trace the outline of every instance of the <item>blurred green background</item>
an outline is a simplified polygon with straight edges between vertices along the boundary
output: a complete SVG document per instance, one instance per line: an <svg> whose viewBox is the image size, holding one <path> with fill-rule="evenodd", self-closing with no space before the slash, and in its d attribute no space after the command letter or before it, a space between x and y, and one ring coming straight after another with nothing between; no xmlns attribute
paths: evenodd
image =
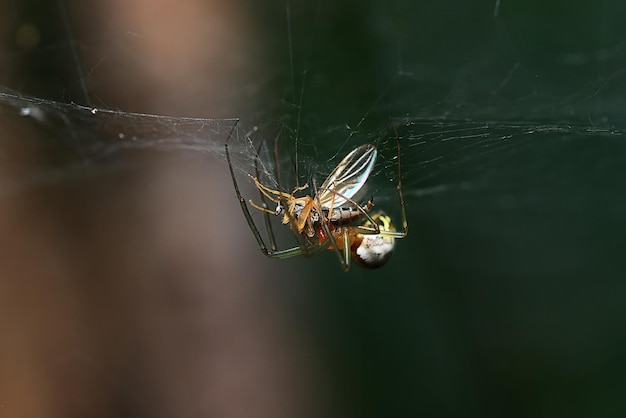
<svg viewBox="0 0 626 418"><path fill-rule="evenodd" d="M19 117L13 102L3 108L3 236L8 237L2 284L6 346L0 360L10 371L0 382L0 406L14 416L159 416L378 417L623 416L626 412L626 313L624 196L626 152L624 138L626 3L615 1L394 1L134 2L105 3L20 1L2 4L3 49L0 82L8 89L26 96L119 111L208 118L239 118L239 141L248 131L255 142L272 141L283 123L281 142L287 150L298 140L299 159L286 155L282 170L298 164L304 177L330 172L338 158L358 143L374 141L384 155L371 183L377 205L397 215L393 126L401 136L403 181L410 232L383 270L342 272L332 252L309 259L272 260L263 258L237 206L222 149L229 130L215 129L204 138L203 152L149 148L109 152L112 132L170 138L178 129L175 119L138 127L134 118L114 117L104 130L75 108L43 103L55 120ZM246 197L258 196L244 176L253 166L237 166ZM282 231L284 246L294 245Z"/></svg>

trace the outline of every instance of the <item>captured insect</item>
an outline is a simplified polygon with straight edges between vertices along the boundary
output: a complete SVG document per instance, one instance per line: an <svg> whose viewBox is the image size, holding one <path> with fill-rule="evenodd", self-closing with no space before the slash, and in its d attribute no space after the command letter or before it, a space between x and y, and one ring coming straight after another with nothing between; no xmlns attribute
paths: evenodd
<svg viewBox="0 0 626 418"><path fill-rule="evenodd" d="M275 212L250 202L253 207L270 214L283 215L283 224L289 224L292 218L296 223L292 229L295 234L305 233L308 238L313 237L320 220L320 213L324 212L328 221L335 223L348 223L358 218L367 212L374 205L371 200L365 205L361 207L355 203L351 199L364 185L373 167L378 152L373 145L366 144L354 149L342 160L317 191L315 198L309 196L295 197L295 193L308 189L308 184L295 188L291 193L287 193L272 189L264 185L254 176L250 176L262 194L262 199L266 198L277 204ZM348 207L342 207L347 201L353 204Z"/></svg>
<svg viewBox="0 0 626 418"><path fill-rule="evenodd" d="M256 176L249 174L260 193L262 205L258 205L250 201L250 205L264 213L271 247L268 249L250 213L247 202L241 195L232 164L229 149L230 134L225 143L225 151L234 188L245 218L263 254L273 258L287 258L299 255L311 256L323 250L334 250L344 270L349 271L351 259L367 268L379 268L389 260L395 246L395 239L406 237L408 233L408 227L401 184L400 143L396 135L398 178L396 189L399 198L402 220L402 231L396 231L389 216L380 211L372 215L368 214L373 206L372 198L362 206L352 199L364 186L373 168L377 155L376 146L369 144L362 145L354 149L343 158L319 188L313 178L313 197L307 195L296 197L297 194L309 188L308 184L296 187L289 193L281 190L278 163L277 139L274 144L274 155L278 188L274 189L262 184L259 179L257 154ZM270 214L282 217L282 224L289 224L292 232L299 242L297 247L278 251L269 218ZM272 211L267 208L266 199L276 204L276 209Z"/></svg>

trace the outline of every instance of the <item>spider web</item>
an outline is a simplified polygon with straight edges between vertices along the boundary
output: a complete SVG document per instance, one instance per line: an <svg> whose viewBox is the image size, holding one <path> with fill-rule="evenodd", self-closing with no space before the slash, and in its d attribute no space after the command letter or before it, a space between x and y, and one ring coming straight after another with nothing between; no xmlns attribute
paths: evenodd
<svg viewBox="0 0 626 418"><path fill-rule="evenodd" d="M40 144L55 148L65 150L71 157L57 167L17 178L3 178L4 183L0 188L0 194L39 184L60 181L66 178L94 171L122 169L121 165L114 161L115 154L144 149L166 152L196 153L224 157L224 144L228 136L237 135L238 119L211 119L162 116L110 110L76 104L66 104L53 101L21 96L14 92L0 92L0 117L11 123L24 123L37 125L53 135L59 140ZM13 160L7 159L4 164L11 164ZM3 146L8 146L8 140ZM240 162L241 168L245 164Z"/></svg>
<svg viewBox="0 0 626 418"><path fill-rule="evenodd" d="M516 16L505 13L508 7L497 2L489 17L495 35L482 51L468 49L464 65L447 67L434 76L443 48L429 49L427 44L410 47L413 33L405 27L393 34L388 64L380 73L363 72L354 82L317 89L318 78L327 76L327 67L341 62L349 68L361 66L359 55L348 61L340 57L323 58L322 41L312 36L327 16L322 7L291 7L287 16L289 51L272 68L251 78L249 88L258 90L272 87L277 83L288 86L280 96L280 103L261 110L244 111L231 139L234 168L240 175L253 172L258 148L262 151L257 163L262 175L272 187L277 187L276 170L283 172L284 191L316 178L320 184L344 154L364 142L377 145L381 154L366 193L376 193L377 201L386 202L395 196L391 184L396 178L394 125L401 134L405 194L411 199L420 195L473 186L470 178L454 178L453 174L480 171L489 156L496 157L522 148L535 137L562 135L622 135L619 124L624 72L623 40L615 38L592 50L569 52L548 44L543 50L531 50ZM49 43L45 38L41 47L26 52L42 60L53 54L63 54L70 75L58 99L86 102L97 101L101 104L68 104L8 91L1 94L0 99L10 107L7 114L17 117L30 116L34 121L58 129L65 146L82 159L81 163L133 148L190 151L213 155L225 162L223 145L237 119L174 117L110 110L113 97L98 89L106 75L123 62L124 70L156 71L149 63L132 61L149 44L155 32L149 27L128 27L108 22L109 32L82 35L68 43L67 36L83 29L80 23L68 21L73 15L56 10L62 38ZM13 79L18 76L8 69L4 78L22 91L37 90L27 76L22 75L17 83ZM238 93L237 102L255 102L247 88ZM281 142L277 168L272 149L276 137ZM539 58L548 55L554 65L539 67ZM9 64L23 60L23 54L6 55ZM286 21L283 7L268 10ZM70 1L69 8L87 14L91 12ZM228 91L216 101L220 106L233 95ZM353 100L355 84L366 99ZM363 80L371 80L373 75L380 81L363 87ZM331 112L324 110L332 99L338 102ZM395 11L386 10L383 17L403 12L401 6ZM278 33L278 40L284 45L285 33ZM312 12L315 18L306 23L306 16ZM379 32L388 21L380 19ZM444 45L454 41L441 37ZM199 113L197 105L188 113ZM92 93L85 96L84 87Z"/></svg>
<svg viewBox="0 0 626 418"><path fill-rule="evenodd" d="M355 269L344 276L331 253L317 259L268 264L266 272L246 270L245 286L262 283L249 294L296 288L288 296L277 291L269 305L311 335L311 351L295 351L294 357L311 358L311 353L325 353L334 369L328 381L356 392L339 392L356 416L433 416L503 416L509 410L528 415L593 415L604 409L610 415L624 409L621 364L624 322L623 262L626 148L623 111L626 106L626 8L618 2L557 3L453 0L442 2L288 2L263 2L262 6L235 2L214 10L201 1L201 13L173 15L167 26L136 18L136 11L125 4L118 16L83 2L68 2L68 23L59 30L48 30L56 11L29 18L40 29L41 42L32 47L7 41L0 96L3 136L1 197L17 193L36 184L62 182L101 171L116 172L143 160L120 158L137 150L193 158L211 157L227 173L224 143L230 140L233 163L245 199L259 196L246 176L258 166L264 183L288 191L315 178L319 185L346 153L362 143L373 143L380 155L362 194L399 220L396 138L400 140L402 180L410 231L383 274ZM50 164L33 167L16 159L12 144L31 145L57 157ZM14 1L2 15L13 34L29 22ZM206 253L219 248L235 226L247 227L238 207L224 223L228 229ZM192 30L181 44L159 37L169 26ZM252 255L237 248L236 264L247 264ZM240 245L256 250L253 238L246 229ZM228 307L227 314L243 311L250 298ZM274 351L276 338L268 337L260 345ZM236 199L228 178L225 198ZM331 354L316 346L319 335ZM190 56L192 72L180 70ZM299 333L294 347L309 341ZM265 318L268 309L258 309L253 315ZM210 270L201 279L218 277ZM252 213L262 226L261 213ZM184 389L205 388L194 383Z"/></svg>

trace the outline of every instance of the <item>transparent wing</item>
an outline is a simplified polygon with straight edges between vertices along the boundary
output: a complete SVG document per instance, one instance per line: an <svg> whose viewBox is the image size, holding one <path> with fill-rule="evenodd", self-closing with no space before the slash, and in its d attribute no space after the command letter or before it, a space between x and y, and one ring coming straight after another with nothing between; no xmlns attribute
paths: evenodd
<svg viewBox="0 0 626 418"><path fill-rule="evenodd" d="M346 198L351 199L364 185L373 168L376 159L377 153L376 147L370 144L366 144L356 148L346 155L324 182L319 189L319 197L322 208L330 208L331 204L335 207L340 207L346 203Z"/></svg>

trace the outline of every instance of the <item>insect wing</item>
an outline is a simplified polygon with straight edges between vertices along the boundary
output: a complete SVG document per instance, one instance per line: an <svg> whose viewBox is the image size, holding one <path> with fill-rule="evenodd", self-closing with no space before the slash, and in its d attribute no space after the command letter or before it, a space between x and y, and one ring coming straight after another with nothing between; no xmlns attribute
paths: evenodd
<svg viewBox="0 0 626 418"><path fill-rule="evenodd" d="M339 207L346 203L347 199L351 199L364 185L373 168L376 159L377 153L376 147L370 144L366 144L356 148L346 155L324 182L320 188L319 197L322 208Z"/></svg>

